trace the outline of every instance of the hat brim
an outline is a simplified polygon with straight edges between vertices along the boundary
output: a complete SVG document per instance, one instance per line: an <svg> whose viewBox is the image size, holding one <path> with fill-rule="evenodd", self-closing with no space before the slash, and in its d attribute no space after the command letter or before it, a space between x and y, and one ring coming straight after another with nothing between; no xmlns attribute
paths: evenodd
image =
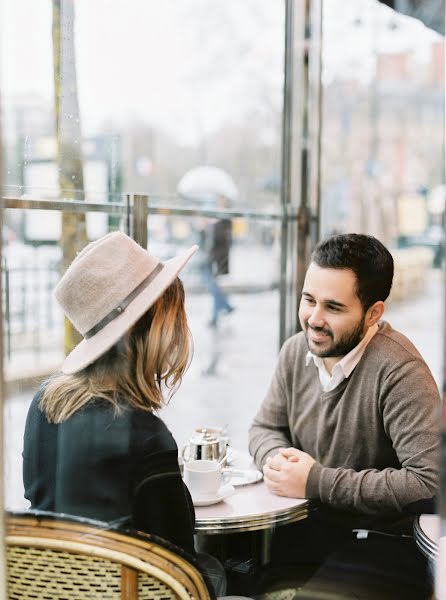
<svg viewBox="0 0 446 600"><path fill-rule="evenodd" d="M81 341L64 360L62 367L62 374L73 374L83 369L91 364L113 346L139 319L156 301L173 281L197 250L199 246L194 246L185 252L165 262L162 270L148 286L129 304L123 312L92 337Z"/></svg>

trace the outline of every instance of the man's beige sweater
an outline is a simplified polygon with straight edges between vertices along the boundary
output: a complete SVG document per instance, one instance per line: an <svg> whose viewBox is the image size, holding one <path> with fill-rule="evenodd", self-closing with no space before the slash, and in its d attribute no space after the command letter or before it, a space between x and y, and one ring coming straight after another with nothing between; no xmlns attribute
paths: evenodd
<svg viewBox="0 0 446 600"><path fill-rule="evenodd" d="M310 472L306 488L306 497L316 499L336 508L373 515L383 515L409 511L421 501L432 499L437 489L440 410L439 392L427 365L411 342L385 322L381 322L379 328L352 374L335 389L326 393L322 391L317 369L312 360L306 367L305 360L308 349L303 332L291 337L283 346L270 388L250 430L250 451L259 468L281 447L293 446L310 454L316 461Z"/></svg>

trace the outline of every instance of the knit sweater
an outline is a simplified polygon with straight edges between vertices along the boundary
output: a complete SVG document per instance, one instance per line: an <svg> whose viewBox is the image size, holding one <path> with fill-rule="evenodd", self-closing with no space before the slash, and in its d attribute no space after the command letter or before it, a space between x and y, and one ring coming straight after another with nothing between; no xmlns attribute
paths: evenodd
<svg viewBox="0 0 446 600"><path fill-rule="evenodd" d="M317 369L313 361L306 367L305 360L308 349L303 332L286 341L280 353L276 370L266 397L250 429L249 449L260 469L268 456L276 455L278 448L292 446L310 454L316 461L310 471L306 486L306 498L319 500L333 508L373 515L417 512L417 508L435 495L437 487L440 410L439 392L427 365L411 342L383 321L351 375L330 392L322 391Z"/></svg>

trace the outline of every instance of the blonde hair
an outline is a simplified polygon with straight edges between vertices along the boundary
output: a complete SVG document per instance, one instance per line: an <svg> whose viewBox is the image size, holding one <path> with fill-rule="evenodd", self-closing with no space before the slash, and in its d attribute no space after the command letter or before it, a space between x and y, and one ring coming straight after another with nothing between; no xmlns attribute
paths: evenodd
<svg viewBox="0 0 446 600"><path fill-rule="evenodd" d="M162 406L166 401L163 394L163 387L169 391L167 401L172 396L181 384L182 378L190 363L191 353L191 337L184 305L184 288L178 277L120 341L92 364L78 373L71 375L57 374L46 383L40 402L40 407L51 423L61 423L69 418L93 399L101 399L111 403L118 414L127 406L146 411L152 411Z"/></svg>

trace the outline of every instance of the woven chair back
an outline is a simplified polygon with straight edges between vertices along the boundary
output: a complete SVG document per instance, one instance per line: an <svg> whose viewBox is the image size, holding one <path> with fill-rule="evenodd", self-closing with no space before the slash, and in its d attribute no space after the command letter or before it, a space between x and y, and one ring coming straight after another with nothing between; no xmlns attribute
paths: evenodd
<svg viewBox="0 0 446 600"><path fill-rule="evenodd" d="M8 600L145 600L211 600L211 596L201 575L194 565L162 545L150 539L144 539L90 525L65 520L38 518L24 514L7 517L6 526L8 585Z"/></svg>

